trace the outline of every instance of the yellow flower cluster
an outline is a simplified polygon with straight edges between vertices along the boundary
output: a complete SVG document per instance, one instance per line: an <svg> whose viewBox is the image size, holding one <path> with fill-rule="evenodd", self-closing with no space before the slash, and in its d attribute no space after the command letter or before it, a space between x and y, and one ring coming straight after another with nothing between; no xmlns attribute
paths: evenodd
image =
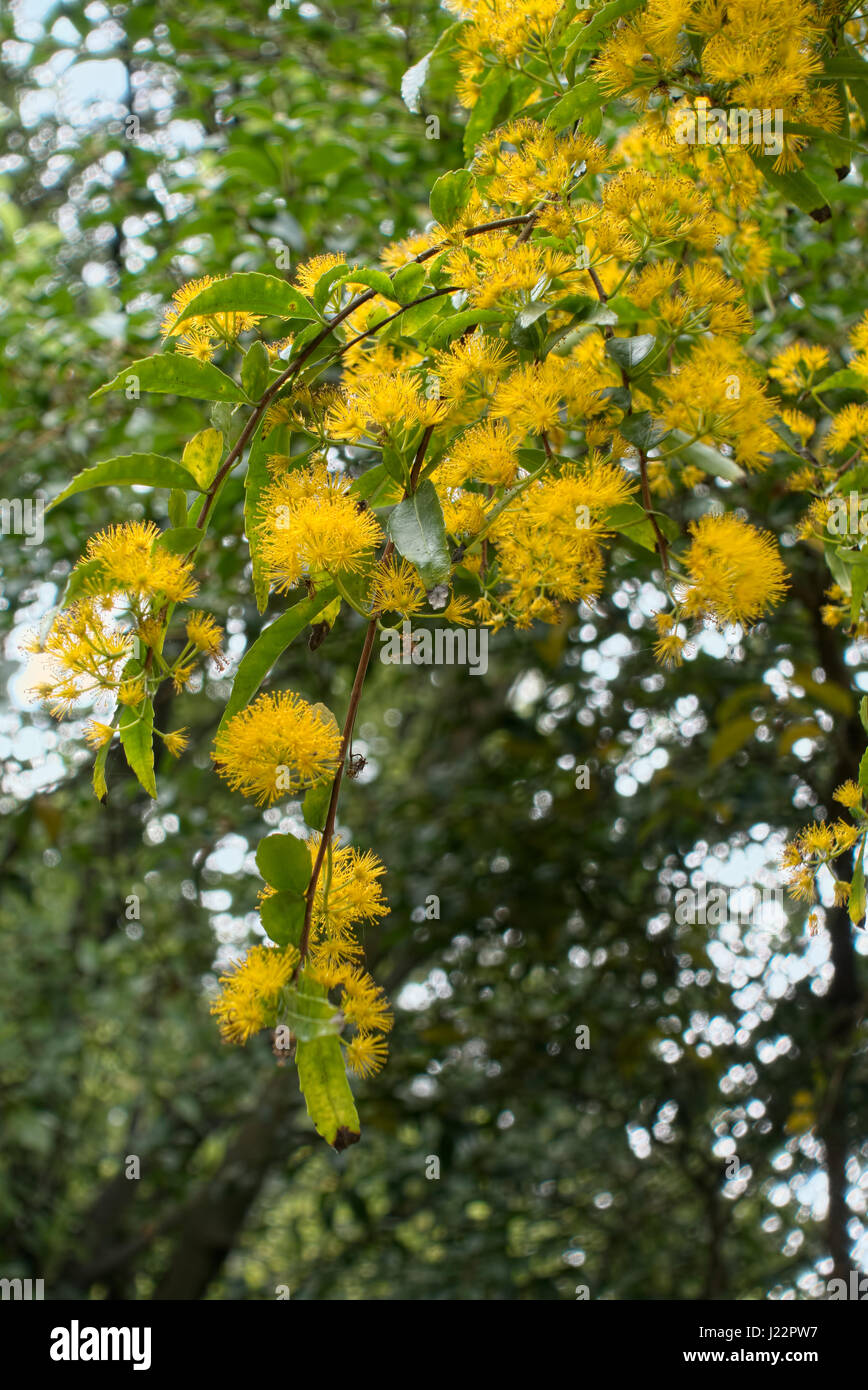
<svg viewBox="0 0 868 1390"><path fill-rule="evenodd" d="M350 483L346 478L328 471L324 462L316 461L307 466L294 469L275 479L263 492L258 526L262 557L270 579L280 592L296 585L304 575L325 572L343 574L360 570L382 537L382 529L370 509L361 510L350 494Z"/></svg>
<svg viewBox="0 0 868 1390"><path fill-rule="evenodd" d="M325 993L340 989L340 1013L353 1031L350 1037L342 1037L347 1064L357 1075L368 1076L379 1070L387 1058L386 1038L394 1019L382 991L359 963L364 951L357 932L361 925L379 920L389 910L379 881L385 867L374 854L342 846L336 838L326 853L323 872L318 881L313 902L309 948L303 974ZM225 981L222 993L213 1006L228 1041L243 1042L262 1027L273 1027L280 1021L279 992L289 983L299 955L291 946L281 951L276 948L253 948L243 966ZM307 841L312 867L316 861L322 839L316 834ZM261 893L262 903L274 894L269 885Z"/></svg>
<svg viewBox="0 0 868 1390"><path fill-rule="evenodd" d="M818 6L808 0L683 0L650 0L624 23L613 30L593 64L594 75L607 94L626 96L644 111L655 93L669 92L669 86L714 89L720 107L783 112L783 121L836 131L842 114L831 84L821 81L823 66L821 50L827 27L837 15L837 5ZM785 132L774 166L780 172L801 166L800 151L808 141L803 134Z"/></svg>
<svg viewBox="0 0 868 1390"><path fill-rule="evenodd" d="M864 831L840 819L832 824L816 822L808 826L792 841L785 846L781 859L781 867L787 883L788 892L797 900L812 902L816 897L816 876L821 867L833 865L838 858L852 849ZM847 903L851 886L846 881L835 879L835 902ZM853 785L849 783L838 789L836 796L841 801Z"/></svg>
<svg viewBox="0 0 868 1390"><path fill-rule="evenodd" d="M340 734L333 718L321 707L314 707L292 692L263 694L229 719L216 736L212 757L217 771L232 789L255 799L258 805L270 805L288 795L313 786L333 775L337 767L340 748Z"/></svg>
<svg viewBox="0 0 868 1390"><path fill-rule="evenodd" d="M42 676L33 693L48 704L54 717L63 718L83 702L114 703L121 707L139 708L151 692L151 683L170 676L178 692L190 683L198 653L219 662L222 630L210 615L197 610L187 616L186 641L170 667L162 654L167 605L188 602L196 592L191 563L160 545L161 531L152 523L130 522L108 528L90 539L73 578L79 577L83 594L57 615L45 636L33 635L25 646L38 660ZM84 734L89 744L96 749L111 741L115 727L93 719ZM177 757L187 744L182 731L161 735L170 754Z"/></svg>

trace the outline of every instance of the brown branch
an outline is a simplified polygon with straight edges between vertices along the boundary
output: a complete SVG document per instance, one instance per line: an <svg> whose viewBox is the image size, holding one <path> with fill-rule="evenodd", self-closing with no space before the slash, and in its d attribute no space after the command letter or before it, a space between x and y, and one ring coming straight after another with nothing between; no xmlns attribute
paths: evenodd
<svg viewBox="0 0 868 1390"><path fill-rule="evenodd" d="M639 459L642 496L644 510L652 526L665 578L669 578L668 543L658 523L651 496L647 470L647 461L645 451L638 449Z"/></svg>
<svg viewBox="0 0 868 1390"><path fill-rule="evenodd" d="M354 679L343 729L338 757L338 764L333 782L325 821L320 842L305 896L305 912L299 944L299 957L292 978L295 982L308 951L315 895L326 853L333 837L340 791L354 726L378 625L378 617L374 616L368 624ZM409 481L404 494L405 500L415 493L434 425L428 425L423 433L414 458ZM384 549L380 563L386 561L395 549L391 539Z"/></svg>

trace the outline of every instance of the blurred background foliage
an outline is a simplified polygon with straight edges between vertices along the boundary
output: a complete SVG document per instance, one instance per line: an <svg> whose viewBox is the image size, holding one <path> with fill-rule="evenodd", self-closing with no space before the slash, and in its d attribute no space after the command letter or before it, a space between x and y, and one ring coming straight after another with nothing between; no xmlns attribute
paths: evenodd
<svg viewBox="0 0 868 1390"><path fill-rule="evenodd" d="M292 1068L277 1067L264 1037L242 1050L221 1046L207 1006L217 970L251 939L258 879L251 851L265 824L300 831L297 804L263 814L227 792L210 771L209 749L232 673L192 688L157 723L190 728L191 748L150 804L112 751L107 806L93 800L80 722L57 725L27 704L19 640L56 601L89 533L124 516L163 516L157 496L109 489L77 496L48 516L42 545L3 536L2 879L0 1260L3 1276L44 1277L47 1297L218 1299L304 1298L473 1299L640 1298L809 1298L831 1273L868 1265L864 933L852 933L845 911L825 907L813 937L799 909L771 930L677 924L673 895L688 882L775 884L775 857L792 830L823 811L864 750L852 689L867 656L820 623L824 569L793 536L798 501L767 481L739 501L782 535L795 582L782 620L728 644L716 639L665 680L654 664L648 558L616 546L607 599L552 628L492 638L488 674L374 665L355 743L369 761L342 798L340 826L387 861L391 916L368 936L368 959L398 1007L390 1064L374 1081L357 1085L364 1142L337 1157L310 1130ZM436 3L199 4L22 2L0 17L0 305L2 309L0 488L4 496L53 495L85 464L141 448L172 456L204 422L198 405L86 399L125 362L157 349L160 311L174 288L194 275L274 267L327 249L375 262L381 244L423 225L433 178L462 163L462 116L435 70L416 114L400 100L401 76L429 50L448 18ZM859 179L836 189L837 216L822 225L780 207L773 274L755 301L758 348L773 329L835 344L855 311L868 217ZM258 630L242 528L242 480L224 492L224 535L203 546L201 603L225 619L233 659ZM362 633L351 615L316 652L292 647L270 680L344 709ZM678 522L690 520L691 498L672 504ZM127 1155L140 1157L141 1178L126 1177Z"/></svg>

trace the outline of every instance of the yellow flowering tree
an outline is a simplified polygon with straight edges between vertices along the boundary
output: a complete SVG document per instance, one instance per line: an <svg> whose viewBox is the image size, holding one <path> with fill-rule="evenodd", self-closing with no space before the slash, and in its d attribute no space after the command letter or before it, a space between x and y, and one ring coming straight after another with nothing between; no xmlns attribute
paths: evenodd
<svg viewBox="0 0 868 1390"><path fill-rule="evenodd" d="M456 18L429 59L456 68L456 96L466 110L465 167L445 172L430 189L430 222L407 240L384 246L379 265L350 265L336 253L315 255L286 277L246 271L193 280L175 292L163 321L164 351L130 364L98 391L181 395L212 403L210 419L175 459L144 453L105 460L83 471L52 504L90 487L136 483L167 490L169 526L123 521L92 537L71 576L61 611L33 646L46 657L40 693L58 715L86 700L105 709L85 735L96 750L94 792L104 798L106 753L117 735L135 777L155 797L153 738L180 757L185 731L156 729L153 703L163 681L185 689L199 664L222 663L220 617L192 608L200 548L209 530L223 537L220 499L230 474L244 472L246 541L259 613L275 594L285 608L242 657L212 750L216 774L262 807L302 795L308 838L270 833L257 848L264 939L222 983L212 1011L231 1044L271 1029L278 1059L294 1056L313 1125L339 1150L361 1135L346 1070L368 1077L383 1065L392 1013L364 966L362 930L387 913L380 859L341 843L335 829L343 777L353 773L352 736L375 640L410 616L497 631L559 622L565 610L604 592L608 549L616 540L642 554L661 591L656 652L663 668L677 664L703 627L750 627L773 614L789 584L775 528L727 503L730 486L777 468L784 488L809 494L802 540L824 551L832 577L826 620L862 634L868 560L858 516L868 442L868 316L853 323L840 368L815 344L754 342L754 307L768 297L773 225L789 215L828 219L834 178L844 178L861 143L867 106L866 22L843 0L627 0L581 7L572 0L448 0ZM812 898L818 868L831 863L854 922L863 920L868 760L838 794L853 821L809 827L788 847L784 866L797 896ZM364 619L364 636L347 709L336 713L294 691L258 693L276 660L308 628L314 644L349 610ZM672 497L693 499L692 519L683 527L667 511ZM855 852L851 878L838 869Z"/></svg>

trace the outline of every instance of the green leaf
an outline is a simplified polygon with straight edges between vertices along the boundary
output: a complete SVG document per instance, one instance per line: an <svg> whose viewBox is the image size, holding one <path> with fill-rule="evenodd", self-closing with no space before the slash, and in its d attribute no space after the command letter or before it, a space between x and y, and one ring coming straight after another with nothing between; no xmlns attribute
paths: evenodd
<svg viewBox="0 0 868 1390"><path fill-rule="evenodd" d="M193 489L200 490L196 479L186 468L169 458L154 454L138 453L113 458L84 469L73 480L45 509L49 511L71 496L97 487L135 484L188 490Z"/></svg>
<svg viewBox="0 0 868 1390"><path fill-rule="evenodd" d="M465 158L469 159L473 156L477 144L494 126L510 91L512 76L507 68L499 65L490 70L482 82L477 100L470 112L464 133L463 148ZM437 219L444 225L449 225L435 212L432 200L432 211Z"/></svg>
<svg viewBox="0 0 868 1390"><path fill-rule="evenodd" d="M72 571L66 585L60 607L65 608L77 600L87 592L88 579L95 577L102 571L102 562L98 560L78 561Z"/></svg>
<svg viewBox="0 0 868 1390"><path fill-rule="evenodd" d="M864 390L868 385L865 376L851 369L844 368L835 372L816 385L815 390L819 392L827 390L847 389Z"/></svg>
<svg viewBox="0 0 868 1390"><path fill-rule="evenodd" d="M185 555L197 548L203 537L203 531L197 527L189 527L185 526L170 529L162 532L155 540L154 544L174 554Z"/></svg>
<svg viewBox="0 0 868 1390"><path fill-rule="evenodd" d="M826 58L824 65L824 74L837 79L868 79L868 63L854 51L851 50L842 54L831 55Z"/></svg>
<svg viewBox="0 0 868 1390"><path fill-rule="evenodd" d="M308 844L290 834L273 833L267 836L259 842L256 852L256 862L262 876L274 889L302 894L306 891L311 875L311 860Z"/></svg>
<svg viewBox="0 0 868 1390"><path fill-rule="evenodd" d="M688 442L689 436L678 430L672 430L670 436L671 440L677 442L679 447L674 451L684 462L699 468L707 474L732 481L739 481L745 476L744 472L734 461L713 448L700 442Z"/></svg>
<svg viewBox="0 0 868 1390"><path fill-rule="evenodd" d="M313 829L320 831L324 830L333 784L325 780L317 786L310 788L305 795L302 804L302 814L307 825Z"/></svg>
<svg viewBox="0 0 868 1390"><path fill-rule="evenodd" d="M864 791L868 792L868 749L861 758L858 773L858 784Z"/></svg>
<svg viewBox="0 0 868 1390"><path fill-rule="evenodd" d="M411 263L402 267L395 273L392 283L392 293L400 305L407 305L417 298L425 280L426 273L425 266Z"/></svg>
<svg viewBox="0 0 868 1390"><path fill-rule="evenodd" d="M243 389L211 363L203 362L175 353L162 353L135 361L119 373L110 381L91 394L91 399L97 399L110 391L135 386L136 391L171 394L205 400L250 403Z"/></svg>
<svg viewBox="0 0 868 1390"><path fill-rule="evenodd" d="M851 624L855 624L859 616L868 583L868 561L863 561L863 563L853 569L851 580L851 611L850 618Z"/></svg>
<svg viewBox="0 0 868 1390"><path fill-rule="evenodd" d="M594 106L603 104L601 89L593 79L588 78L574 86L558 101L546 118L545 125L559 131L574 123L583 112Z"/></svg>
<svg viewBox="0 0 868 1390"><path fill-rule="evenodd" d="M360 1124L347 1078L340 1044L336 1036L315 1038L308 1041L299 1038L296 1055L300 1089L305 1098L308 1114L318 1133L333 1147L339 1151L360 1140Z"/></svg>
<svg viewBox="0 0 868 1390"><path fill-rule="evenodd" d="M470 327L480 324L502 322L505 316L503 311L492 309L468 309L452 315L438 323L429 337L429 345L434 349L445 347L454 338Z"/></svg>
<svg viewBox="0 0 868 1390"><path fill-rule="evenodd" d="M809 214L815 221L822 222L827 220L833 215L824 195L813 181L802 171L791 171L787 173L777 173L774 169L774 160L768 156L760 156L748 147L748 152L752 160L762 171L766 182L780 193L788 203Z"/></svg>
<svg viewBox="0 0 868 1390"><path fill-rule="evenodd" d="M224 437L221 431L211 428L199 432L187 442L182 455L182 464L193 476L200 490L204 492L208 489L216 474L223 456Z"/></svg>
<svg viewBox="0 0 868 1390"><path fill-rule="evenodd" d="M128 764L142 786L151 797L156 799L156 785L154 771L153 736L154 713L152 700L145 700L141 715L128 706L123 707L119 722L119 733Z"/></svg>
<svg viewBox="0 0 868 1390"><path fill-rule="evenodd" d="M169 521L173 528L185 526L187 517L187 499L185 490L178 488L170 492L168 507Z"/></svg>
<svg viewBox="0 0 868 1390"><path fill-rule="evenodd" d="M360 284L366 286L382 296L396 303L397 299L390 276L378 268L364 267L353 267L343 278L348 284Z"/></svg>
<svg viewBox="0 0 868 1390"><path fill-rule="evenodd" d="M848 905L850 919L856 926L864 919L866 908L866 891L864 869L865 838L861 842L858 856L853 875ZM860 767L860 785L866 786L862 781L861 766Z"/></svg>
<svg viewBox="0 0 868 1390"><path fill-rule="evenodd" d="M859 705L859 716L866 733L868 733L868 696L863 696Z"/></svg>
<svg viewBox="0 0 868 1390"><path fill-rule="evenodd" d="M315 596L297 603L263 631L244 656L238 668L230 697L220 723L220 728L251 699L280 655L312 620L337 597L333 585L324 585Z"/></svg>
<svg viewBox="0 0 868 1390"><path fill-rule="evenodd" d="M452 568L441 505L432 481L424 480L413 495L397 505L389 516L388 532L399 554L418 568L424 586L429 589L447 578Z"/></svg>
<svg viewBox="0 0 868 1390"><path fill-rule="evenodd" d="M428 340L423 331L430 321L438 316L447 300L447 296L435 298L428 298L409 308L396 319L395 324L396 335L413 338L421 335L423 342Z"/></svg>
<svg viewBox="0 0 868 1390"><path fill-rule="evenodd" d="M187 319L198 317L209 317L217 313L238 312L281 318L317 319L316 311L298 290L281 278L256 272L237 272L207 286L192 300L172 326L171 335L178 335Z"/></svg>
<svg viewBox="0 0 868 1390"><path fill-rule="evenodd" d="M258 400L264 393L269 383L270 375L270 361L268 352L262 340L257 340L250 347L246 353L242 362L241 375L242 385L250 400Z"/></svg>
<svg viewBox="0 0 868 1390"><path fill-rule="evenodd" d="M389 505L399 500L394 477L381 462L373 466L353 481L351 489L352 496L367 500L370 506Z"/></svg>
<svg viewBox="0 0 868 1390"><path fill-rule="evenodd" d="M260 907L260 915L263 927L272 941L277 945L283 947L290 944L298 946L300 942L305 912L305 900L299 894L287 891L279 891L262 899ZM308 855L308 871L310 871L310 859Z"/></svg>
<svg viewBox="0 0 868 1390"><path fill-rule="evenodd" d="M666 427L656 420L650 412L643 411L627 417L618 424L617 428L619 433L630 443L645 452L653 448L663 440L669 433Z"/></svg>
<svg viewBox="0 0 868 1390"><path fill-rule="evenodd" d="M612 0L595 13L592 19L579 30L578 35L568 47L564 60L565 64L570 62L578 52L594 46L600 33L616 20L640 7L646 0Z"/></svg>
<svg viewBox="0 0 868 1390"><path fill-rule="evenodd" d="M328 1000L326 990L302 973L297 987L291 987L285 991L280 1012L280 1021L288 1025L298 1041L307 1042L319 1037L336 1036L340 1031L342 1024L342 1015L335 1005Z"/></svg>
<svg viewBox="0 0 868 1390"><path fill-rule="evenodd" d="M98 800L104 801L107 794L107 787L105 775L105 770L107 759L111 744L111 739L98 749L94 765L92 783L94 792Z"/></svg>
<svg viewBox="0 0 868 1390"><path fill-rule="evenodd" d="M462 169L444 173L434 183L430 196L430 205L432 214L436 221L445 227L451 226L469 202L474 184L473 176L469 170Z"/></svg>
<svg viewBox="0 0 868 1390"><path fill-rule="evenodd" d="M348 272L348 266L346 262L332 267L320 276L314 288L312 297L315 307L321 312L323 311L333 287L337 282L346 279Z"/></svg>
<svg viewBox="0 0 868 1390"><path fill-rule="evenodd" d="M639 365L650 355L657 341L655 336L650 334L641 334L630 337L624 338L610 338L606 343L605 351L624 370L629 372Z"/></svg>
<svg viewBox="0 0 868 1390"><path fill-rule="evenodd" d="M643 508L635 502L629 501L610 508L605 515L605 524L629 540L651 552L655 552L657 548L656 537L652 526Z"/></svg>
<svg viewBox="0 0 868 1390"><path fill-rule="evenodd" d="M279 452L273 433L269 435L269 444L265 446L264 419L258 423L249 452L247 469L245 477L244 512L244 528L251 560L254 595L259 614L264 613L268 604L270 588L268 574L262 557L261 540L258 527L263 490L272 482L266 461L270 452Z"/></svg>

